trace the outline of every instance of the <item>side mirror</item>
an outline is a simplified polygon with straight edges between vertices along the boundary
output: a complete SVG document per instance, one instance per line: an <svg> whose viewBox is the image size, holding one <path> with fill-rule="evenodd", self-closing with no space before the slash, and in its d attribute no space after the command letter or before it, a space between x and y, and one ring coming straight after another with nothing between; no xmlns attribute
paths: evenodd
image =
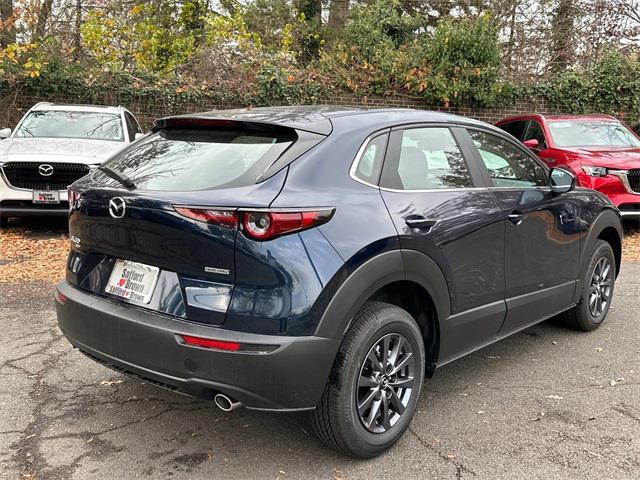
<svg viewBox="0 0 640 480"><path fill-rule="evenodd" d="M576 179L574 175L570 172L561 168L552 168L550 172L550 184L552 193L561 194L566 193L574 189L576 184Z"/></svg>
<svg viewBox="0 0 640 480"><path fill-rule="evenodd" d="M0 129L0 139L4 139L9 137L10 136L12 132L11 128L2 128L4 129Z"/></svg>
<svg viewBox="0 0 640 480"><path fill-rule="evenodd" d="M530 149L535 149L539 148L539 141L536 139L530 139L523 142L524 146Z"/></svg>
<svg viewBox="0 0 640 480"><path fill-rule="evenodd" d="M137 132L136 134L135 132L134 140L137 140L145 136L145 134L141 132Z"/></svg>

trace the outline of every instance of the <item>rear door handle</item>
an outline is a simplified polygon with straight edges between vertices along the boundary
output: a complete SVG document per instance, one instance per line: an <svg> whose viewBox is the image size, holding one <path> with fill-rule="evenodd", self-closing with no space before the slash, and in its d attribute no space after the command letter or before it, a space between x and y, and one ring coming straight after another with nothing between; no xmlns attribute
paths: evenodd
<svg viewBox="0 0 640 480"><path fill-rule="evenodd" d="M435 225L436 221L435 220L431 220L419 215L411 215L405 218L405 222L409 227L413 228L427 231L431 229Z"/></svg>
<svg viewBox="0 0 640 480"><path fill-rule="evenodd" d="M509 214L507 218L508 218L510 222L517 226L521 224L526 216L521 212L517 211L514 211Z"/></svg>

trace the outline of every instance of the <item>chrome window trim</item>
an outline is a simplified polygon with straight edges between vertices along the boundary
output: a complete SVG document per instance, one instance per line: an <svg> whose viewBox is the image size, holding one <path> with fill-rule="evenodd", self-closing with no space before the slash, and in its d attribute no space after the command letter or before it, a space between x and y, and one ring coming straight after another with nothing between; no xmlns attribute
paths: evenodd
<svg viewBox="0 0 640 480"><path fill-rule="evenodd" d="M384 191L396 193L429 193L444 192L467 191L485 191L489 190L489 187L460 187L432 189L416 189L408 190L394 189L386 187L377 187L379 190Z"/></svg>

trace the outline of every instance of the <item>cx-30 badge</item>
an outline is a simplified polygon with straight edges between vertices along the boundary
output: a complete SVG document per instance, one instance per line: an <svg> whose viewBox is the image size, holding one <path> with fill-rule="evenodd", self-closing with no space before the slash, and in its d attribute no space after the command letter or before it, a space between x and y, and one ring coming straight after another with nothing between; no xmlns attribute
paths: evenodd
<svg viewBox="0 0 640 480"><path fill-rule="evenodd" d="M47 177L52 175L54 171L53 166L48 164L42 164L38 166L38 171L41 176L43 176Z"/></svg>
<svg viewBox="0 0 640 480"><path fill-rule="evenodd" d="M119 219L124 217L126 211L126 207L125 200L121 197L113 197L109 202L109 211L110 215L114 218Z"/></svg>

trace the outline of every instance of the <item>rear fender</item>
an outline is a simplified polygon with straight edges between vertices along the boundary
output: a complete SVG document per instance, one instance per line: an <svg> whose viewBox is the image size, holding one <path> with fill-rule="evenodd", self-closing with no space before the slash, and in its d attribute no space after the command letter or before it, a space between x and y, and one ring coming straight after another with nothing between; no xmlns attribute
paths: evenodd
<svg viewBox="0 0 640 480"><path fill-rule="evenodd" d="M614 210L610 208L606 208L593 220L583 242L580 258L580 264L578 284L574 294L574 303L578 303L582 291L581 284L584 277L585 277L591 255L600 236L605 229L610 228L615 229L621 242L623 237L623 230L620 215ZM620 259L616 258L617 265L616 272L616 277L620 272Z"/></svg>
<svg viewBox="0 0 640 480"><path fill-rule="evenodd" d="M436 310L439 332L443 331L442 319L446 319L450 313L450 303L446 280L439 266L429 257L419 252L411 251L392 250L379 254L360 265L339 287L322 315L315 333L316 336L338 339L342 339L349 328L355 315L365 302L384 286L399 281L405 280L412 281L422 286L430 295Z"/></svg>

